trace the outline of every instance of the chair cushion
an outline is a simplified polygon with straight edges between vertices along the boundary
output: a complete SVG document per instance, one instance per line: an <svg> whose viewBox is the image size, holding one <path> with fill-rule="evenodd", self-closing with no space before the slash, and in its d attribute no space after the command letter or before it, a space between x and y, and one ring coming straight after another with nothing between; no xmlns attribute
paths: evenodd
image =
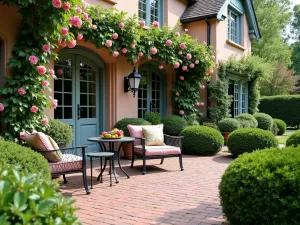
<svg viewBox="0 0 300 225"><path fill-rule="evenodd" d="M50 163L50 168L52 173L60 173L73 171L77 170L81 170L83 168L82 165L82 157L72 154L62 154L62 160L59 162L54 163Z"/></svg>
<svg viewBox="0 0 300 225"><path fill-rule="evenodd" d="M166 146L145 146L145 155L148 156L155 156L172 155L179 155L181 152L179 147L177 147L165 145ZM136 146L135 147L135 152L142 155L143 153L142 149L142 145L138 145Z"/></svg>
<svg viewBox="0 0 300 225"><path fill-rule="evenodd" d="M163 146L165 145L164 140L163 130L163 126L151 126L147 127L142 127L145 139L145 145L148 146Z"/></svg>
<svg viewBox="0 0 300 225"><path fill-rule="evenodd" d="M143 138L144 137L143 128L148 127L162 127L163 130L163 124L159 124L157 125L128 125L127 127L129 131L131 137ZM135 145L139 145L141 144L141 140L136 140L135 143Z"/></svg>

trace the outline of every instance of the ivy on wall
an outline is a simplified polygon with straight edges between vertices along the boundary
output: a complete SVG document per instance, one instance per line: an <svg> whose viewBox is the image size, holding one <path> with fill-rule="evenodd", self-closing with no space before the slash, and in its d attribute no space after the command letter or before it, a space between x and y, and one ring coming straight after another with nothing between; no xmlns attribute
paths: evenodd
<svg viewBox="0 0 300 225"><path fill-rule="evenodd" d="M199 44L185 32L180 33L167 27L160 27L156 20L149 28L145 27L145 21L138 21L136 16L129 16L124 12L113 9L104 9L99 6L92 6L78 0L70 0L66 1L58 0L0 0L0 2L10 5L17 5L20 13L23 17L18 42L14 48L13 57L9 62L9 66L14 68L13 76L7 78L5 85L1 93L4 100L0 105L0 111L4 111L7 128L5 135L7 139L18 141L23 138L23 131L44 130L48 123L48 119L44 115L44 110L48 107L56 108L59 103L46 94L45 90L50 91L49 85L51 81L61 74L61 71L55 71L46 67L52 59L56 60L58 56L53 50L58 47L74 48L79 40L84 40L92 43L98 48L106 48L114 58L124 54L129 63L136 64L141 59L145 57L161 62L159 68L163 69L164 65L172 65L179 74L174 89L175 112L181 115L186 115L193 112L203 105L200 101L198 93L199 87L205 88L201 82L204 78L209 80L215 66L212 50L209 46ZM177 93L185 97L180 98Z"/></svg>

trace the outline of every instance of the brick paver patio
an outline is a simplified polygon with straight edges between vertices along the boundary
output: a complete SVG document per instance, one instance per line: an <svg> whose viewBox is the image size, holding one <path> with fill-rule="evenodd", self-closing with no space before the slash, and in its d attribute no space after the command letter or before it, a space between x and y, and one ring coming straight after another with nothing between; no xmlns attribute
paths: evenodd
<svg viewBox="0 0 300 225"><path fill-rule="evenodd" d="M136 160L134 169L130 169L130 162L127 160L122 160L123 169L132 177L128 179L117 169L118 174L121 176L119 185L114 182L113 187L109 187L109 174L105 172L103 183L97 183L96 178L99 172L97 162L94 162L94 187L91 191L91 195L86 195L82 182L82 178L81 174L76 174L67 176L69 182L65 185L61 184L61 190L64 195L76 200L76 205L81 209L76 212L81 222L88 225L113 224L125 225L130 224L140 225L155 224L188 224L192 225L201 224L224 224L224 218L223 218L218 196L218 186L221 176L228 165L232 160L227 153L221 153L216 156L210 157L184 156L184 172L179 171L178 158L165 159L164 164L160 165L160 160L148 160L147 175L142 175L141 160ZM88 181L90 186L90 169L87 169Z"/></svg>

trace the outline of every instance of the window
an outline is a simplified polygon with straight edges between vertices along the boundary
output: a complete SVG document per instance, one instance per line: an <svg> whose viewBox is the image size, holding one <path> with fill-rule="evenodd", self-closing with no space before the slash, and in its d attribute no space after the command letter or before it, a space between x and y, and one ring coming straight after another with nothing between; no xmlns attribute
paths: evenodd
<svg viewBox="0 0 300 225"><path fill-rule="evenodd" d="M242 36L241 27L241 15L231 10L229 10L228 13L228 38L229 40L234 42L238 44L242 44L241 41L241 34Z"/></svg>
<svg viewBox="0 0 300 225"><path fill-rule="evenodd" d="M162 14L163 10L162 11L163 5L163 0L139 0L138 12L139 18L140 20L144 20L146 23L146 25L149 25L155 21L158 21L161 25L163 22L163 18Z"/></svg>
<svg viewBox="0 0 300 225"><path fill-rule="evenodd" d="M246 81L236 79L236 80L231 79L229 80L228 91L228 95L231 95L232 97L232 104L230 108L232 117L235 117L242 113L247 113L248 111L248 82L244 82Z"/></svg>

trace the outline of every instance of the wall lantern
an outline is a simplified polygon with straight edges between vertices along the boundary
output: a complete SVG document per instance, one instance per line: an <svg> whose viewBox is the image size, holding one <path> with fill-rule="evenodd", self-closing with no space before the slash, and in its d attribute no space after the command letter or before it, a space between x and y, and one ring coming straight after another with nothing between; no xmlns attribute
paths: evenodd
<svg viewBox="0 0 300 225"><path fill-rule="evenodd" d="M124 92L129 92L129 91L133 92L133 97L135 97L135 94L139 87L140 82L141 78L141 76L140 74L136 72L136 68L134 66L133 71L128 77L124 77Z"/></svg>

